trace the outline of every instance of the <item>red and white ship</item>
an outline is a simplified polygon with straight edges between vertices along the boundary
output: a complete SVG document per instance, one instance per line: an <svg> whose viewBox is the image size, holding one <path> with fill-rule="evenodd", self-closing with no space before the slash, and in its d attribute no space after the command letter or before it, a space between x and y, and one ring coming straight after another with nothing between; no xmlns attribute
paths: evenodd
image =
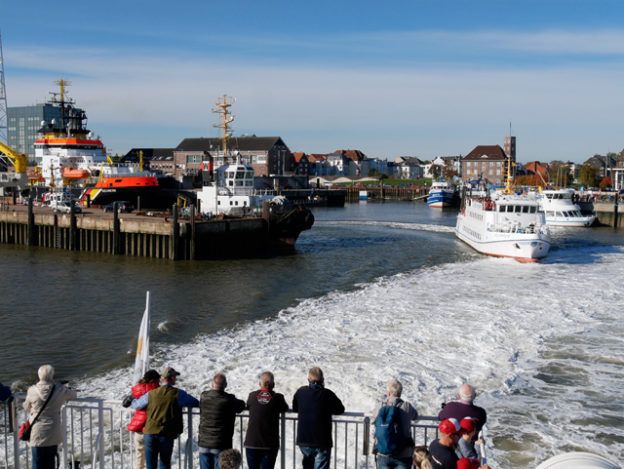
<svg viewBox="0 0 624 469"><path fill-rule="evenodd" d="M62 79L56 82L60 87L60 93L54 93L49 103L58 109L58 116L49 122L43 121L40 131L41 137L34 142L36 159L41 172L36 176L52 189L61 185L82 189L80 200L84 205L88 199L92 204L103 205L116 201L128 201L136 204L138 197L141 197L141 205L145 207L154 207L169 203L176 196L167 191L160 193L158 178L152 173L142 170L142 164L136 165L113 164L112 160L106 153L106 149L99 137L94 137L92 132L87 129L86 124L87 119L85 111L76 107L73 101L65 96L65 87L69 85L68 81Z"/></svg>
<svg viewBox="0 0 624 469"><path fill-rule="evenodd" d="M100 166L107 162L106 149L99 137L94 137L92 132L86 128L86 114L83 110L76 107L74 101L65 97L65 87L71 83L62 79L56 82L60 87L60 93L53 93L53 97L48 103L58 109L58 116L47 122L42 120L39 138L34 143L36 160L46 185L53 187L63 181L65 172L73 182L74 181L98 175Z"/></svg>

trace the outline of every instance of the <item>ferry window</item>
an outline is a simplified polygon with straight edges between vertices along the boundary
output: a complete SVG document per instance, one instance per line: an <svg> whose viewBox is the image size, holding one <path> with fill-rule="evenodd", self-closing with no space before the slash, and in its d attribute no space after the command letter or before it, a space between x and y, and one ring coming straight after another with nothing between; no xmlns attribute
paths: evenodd
<svg viewBox="0 0 624 469"><path fill-rule="evenodd" d="M522 209L522 207L520 206L515 206L515 213L521 213Z"/></svg>
<svg viewBox="0 0 624 469"><path fill-rule="evenodd" d="M554 212L550 211L546 211L546 216L551 217L553 217L554 216Z"/></svg>
<svg viewBox="0 0 624 469"><path fill-rule="evenodd" d="M218 201L218 205L221 205L221 201Z"/></svg>
<svg viewBox="0 0 624 469"><path fill-rule="evenodd" d="M244 185L244 181L240 180L236 180L236 186L242 186Z"/></svg>
<svg viewBox="0 0 624 469"><path fill-rule="evenodd" d="M239 171L236 173L236 177L240 179L241 179L245 177L244 172L245 171Z"/></svg>
<svg viewBox="0 0 624 469"><path fill-rule="evenodd" d="M233 186L233 180L229 180L228 183L229 186Z"/></svg>
<svg viewBox="0 0 624 469"><path fill-rule="evenodd" d="M249 180L247 181L245 181L245 185L248 186L253 186L253 181Z"/></svg>
<svg viewBox="0 0 624 469"><path fill-rule="evenodd" d="M529 213L529 207L527 206L523 206L522 208L522 212L525 213Z"/></svg>
<svg viewBox="0 0 624 469"><path fill-rule="evenodd" d="M531 206L530 209L530 213L536 213L536 208L535 206Z"/></svg>
<svg viewBox="0 0 624 469"><path fill-rule="evenodd" d="M565 217L569 217L569 215L570 217L569 212L565 211L567 212L563 212Z"/></svg>

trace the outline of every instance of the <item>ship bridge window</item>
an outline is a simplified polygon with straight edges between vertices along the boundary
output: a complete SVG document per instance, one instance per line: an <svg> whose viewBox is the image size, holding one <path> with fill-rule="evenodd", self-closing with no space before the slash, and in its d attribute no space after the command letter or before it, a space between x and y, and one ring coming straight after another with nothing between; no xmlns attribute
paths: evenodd
<svg viewBox="0 0 624 469"><path fill-rule="evenodd" d="M522 207L522 213L529 213L529 206L525 206L527 205L523 206Z"/></svg>
<svg viewBox="0 0 624 469"><path fill-rule="evenodd" d="M530 213L536 213L537 209L536 211L537 207L535 206L531 206L530 209Z"/></svg>
<svg viewBox="0 0 624 469"><path fill-rule="evenodd" d="M245 181L245 185L248 186L253 186L253 181L249 180L247 181Z"/></svg>
<svg viewBox="0 0 624 469"><path fill-rule="evenodd" d="M245 172L243 171L238 171L236 174L236 178L241 179L245 177Z"/></svg>
<svg viewBox="0 0 624 469"><path fill-rule="evenodd" d="M240 180L236 180L236 186L242 186L244 185L244 181Z"/></svg>
<svg viewBox="0 0 624 469"><path fill-rule="evenodd" d="M233 180L229 180L228 183L229 186L233 186L234 184L233 185Z"/></svg>
<svg viewBox="0 0 624 469"><path fill-rule="evenodd" d="M521 213L522 209L522 206L515 206L515 213Z"/></svg>

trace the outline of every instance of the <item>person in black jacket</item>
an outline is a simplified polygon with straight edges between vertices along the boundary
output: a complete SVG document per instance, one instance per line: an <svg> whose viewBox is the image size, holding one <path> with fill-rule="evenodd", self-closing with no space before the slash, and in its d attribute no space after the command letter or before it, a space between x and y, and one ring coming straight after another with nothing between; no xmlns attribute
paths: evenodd
<svg viewBox="0 0 624 469"><path fill-rule="evenodd" d="M274 469L279 447L279 425L280 415L289 409L283 395L273 391L274 385L274 376L270 371L266 371L261 374L259 383L260 389L250 393L247 402L247 407L249 411L249 421L244 444L249 469Z"/></svg>
<svg viewBox="0 0 624 469"><path fill-rule="evenodd" d="M199 449L200 455L200 469L213 469L218 466L218 454L224 450L232 448L232 441L236 414L245 410L245 402L226 392L227 381L225 375L218 373L213 378L211 389L202 393L200 399Z"/></svg>
<svg viewBox="0 0 624 469"><path fill-rule="evenodd" d="M308 385L298 389L293 398L293 411L298 412L297 442L303 455L303 469L328 469L330 465L331 448L333 444L332 439L332 415L338 415L344 413L345 409L341 401L331 390L324 388L324 379L322 369L314 367L309 370L308 377Z"/></svg>

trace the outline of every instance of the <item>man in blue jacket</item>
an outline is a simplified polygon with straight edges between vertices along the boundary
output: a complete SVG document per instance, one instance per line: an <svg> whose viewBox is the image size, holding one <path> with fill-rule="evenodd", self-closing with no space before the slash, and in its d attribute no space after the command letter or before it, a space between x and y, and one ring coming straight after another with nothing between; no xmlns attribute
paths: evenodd
<svg viewBox="0 0 624 469"><path fill-rule="evenodd" d="M340 415L346 410L339 398L330 390L324 387L324 379L322 370L318 367L314 367L309 370L308 377L308 385L298 389L293 398L293 411L298 412L297 443L303 455L303 469L328 469L330 465L331 448L333 444L332 439L332 415Z"/></svg>

